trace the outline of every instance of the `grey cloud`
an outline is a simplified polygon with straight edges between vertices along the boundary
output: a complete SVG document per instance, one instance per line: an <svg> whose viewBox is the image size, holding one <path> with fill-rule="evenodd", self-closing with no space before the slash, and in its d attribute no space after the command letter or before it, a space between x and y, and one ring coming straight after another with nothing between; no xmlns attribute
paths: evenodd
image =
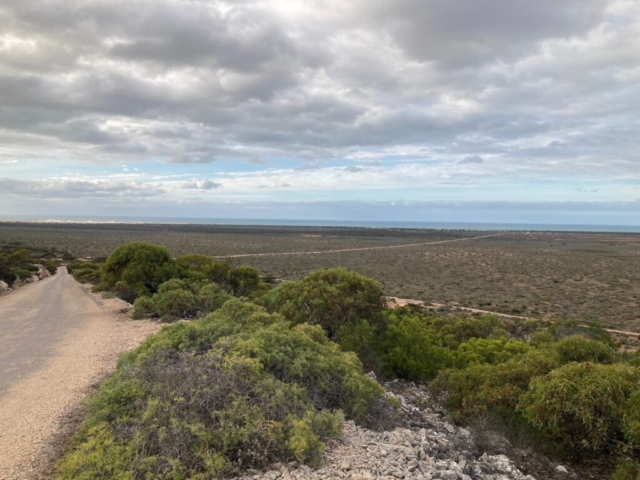
<svg viewBox="0 0 640 480"><path fill-rule="evenodd" d="M411 55L428 60L436 60L460 68L500 58L506 58L525 54L538 42L550 38L569 37L583 33L602 20L607 3L600 0L567 0L560 3L550 0L541 0L533 2L505 2L501 0L484 0L472 2L465 0L452 0L444 2L437 0L401 0L391 3L380 3L374 14L385 18L388 26L394 33L400 45Z"/></svg>
<svg viewBox="0 0 640 480"><path fill-rule="evenodd" d="M0 134L7 149L56 149L69 158L106 162L158 159L176 163L209 163L222 159L256 162L285 158L301 162L306 169L343 157L354 150L374 151L400 145L427 147L437 153L465 159L491 154L493 170L517 165L518 172L639 171L640 157L635 140L640 134L637 111L640 88L634 73L640 61L640 47L633 21L640 19L640 9L629 6L623 23L608 10L615 0L541 0L536 2L408 0L381 2L358 0L329 7L322 2L310 2L297 14L280 14L277 5L252 0L211 2L161 1L150 2L70 1L62 9L55 2L10 0L0 5L0 19L4 33L0 50Z"/></svg>
<svg viewBox="0 0 640 480"><path fill-rule="evenodd" d="M163 189L137 182L123 182L108 180L91 181L71 179L20 180L0 177L0 193L4 195L10 195L41 198L59 199L80 198L107 198L118 197L139 198L159 196L165 193Z"/></svg>
<svg viewBox="0 0 640 480"><path fill-rule="evenodd" d="M479 156L475 155L473 156L468 156L459 161L458 164L480 164L484 162L483 158Z"/></svg>
<svg viewBox="0 0 640 480"><path fill-rule="evenodd" d="M207 190L216 189L221 187L221 184L207 179L202 180L198 179L193 179L195 180L189 182L185 182L181 185L184 189Z"/></svg>

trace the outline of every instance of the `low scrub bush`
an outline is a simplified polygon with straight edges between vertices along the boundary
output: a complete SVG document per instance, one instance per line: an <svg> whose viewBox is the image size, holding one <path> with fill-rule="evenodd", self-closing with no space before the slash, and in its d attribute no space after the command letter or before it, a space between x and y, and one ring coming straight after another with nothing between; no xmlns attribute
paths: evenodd
<svg viewBox="0 0 640 480"><path fill-rule="evenodd" d="M0 256L0 281L7 283L10 287L17 277L15 273L8 263Z"/></svg>
<svg viewBox="0 0 640 480"><path fill-rule="evenodd" d="M561 363L582 362L611 363L615 360L616 354L614 350L603 342L580 335L566 337L556 344L555 348L558 352Z"/></svg>
<svg viewBox="0 0 640 480"><path fill-rule="evenodd" d="M503 338L507 332L502 328L502 322L498 317L487 315L478 318L459 318L433 317L429 319L430 329L438 340L446 347L452 349L457 349L463 343L475 338Z"/></svg>
<svg viewBox="0 0 640 480"><path fill-rule="evenodd" d="M375 281L344 268L318 269L297 282L284 282L260 298L259 302L273 312L279 313L294 324L308 323L321 326L332 340L338 340L340 329L344 326L365 320L377 331L383 330L386 324L383 312L385 301L381 286Z"/></svg>
<svg viewBox="0 0 640 480"><path fill-rule="evenodd" d="M276 461L297 460L312 465L319 463L326 438L339 436L342 413L362 424L384 403L381 386L362 374L361 364L353 353L346 353L328 339L319 326L300 325L293 328L278 315L271 315L253 304L232 299L216 312L202 319L167 327L120 360L117 370L99 389L89 403L89 416L74 439L72 447L59 466L58 478L215 478L239 473L248 468L259 468Z"/></svg>
<svg viewBox="0 0 640 480"><path fill-rule="evenodd" d="M168 321L184 318L192 318L197 316L200 310L196 304L196 297L191 291L183 289L173 289L163 292L159 292L153 296L153 302L156 312L163 320Z"/></svg>
<svg viewBox="0 0 640 480"><path fill-rule="evenodd" d="M614 347L615 343L610 334L599 324L592 322L584 322L576 320L555 320L552 324L548 331L555 337L553 338L558 341L570 336L582 336L596 340Z"/></svg>
<svg viewBox="0 0 640 480"><path fill-rule="evenodd" d="M100 284L96 286L96 291L107 290L115 290L119 297L131 303L139 296L156 293L159 286L166 281L179 276L179 269L166 248L144 242L133 242L117 247L107 259L102 268Z"/></svg>
<svg viewBox="0 0 640 480"><path fill-rule="evenodd" d="M54 260L55 255L52 251L45 249L40 249L32 250L10 245L0 246L0 281L7 283L10 287L18 279L23 282L28 281L34 273L38 272L40 265L44 266L51 275L56 273L58 266L58 261Z"/></svg>
<svg viewBox="0 0 640 480"><path fill-rule="evenodd" d="M42 260L42 265L46 268L50 275L54 275L56 273L58 266L58 262L54 260Z"/></svg>
<svg viewBox="0 0 640 480"><path fill-rule="evenodd" d="M73 277L80 283L88 283L95 284L100 282L101 277L101 273L99 265L87 263L86 261L87 265L81 265L73 271Z"/></svg>
<svg viewBox="0 0 640 480"><path fill-rule="evenodd" d="M512 339L505 338L492 340L480 338L473 338L465 342L461 343L453 353L453 359L452 363L458 368L465 368L469 366L476 365L489 364L493 365L506 362L511 359L522 355L531 350L531 346L524 342Z"/></svg>
<svg viewBox="0 0 640 480"><path fill-rule="evenodd" d="M32 277L32 272L28 270L20 269L19 269L15 271L15 274L18 279L23 282L28 280Z"/></svg>
<svg viewBox="0 0 640 480"><path fill-rule="evenodd" d="M435 377L439 371L451 365L452 355L450 351L442 346L425 323L423 317L417 314L402 315L390 314L387 328L377 341L379 354L381 358L384 371L387 375L416 381L430 380Z"/></svg>
<svg viewBox="0 0 640 480"><path fill-rule="evenodd" d="M519 407L525 417L533 425L548 436L566 447L568 451L578 453L582 451L610 452L623 438L623 419L627 402L640 384L640 369L622 363L606 365L588 363L570 363L552 371L546 375L532 380L529 391L522 396Z"/></svg>
<svg viewBox="0 0 640 480"><path fill-rule="evenodd" d="M551 349L538 349L529 351L523 355L496 365L474 365L461 370L451 369L442 371L430 386L431 391L449 410L456 421L463 421L468 420L491 411L504 415L510 415L515 412L521 395L528 390L530 381L537 376L545 375L559 365L557 353Z"/></svg>
<svg viewBox="0 0 640 480"><path fill-rule="evenodd" d="M619 462L610 480L640 480L640 463L630 458L625 458Z"/></svg>
<svg viewBox="0 0 640 480"><path fill-rule="evenodd" d="M202 286L196 283L190 283L181 279L172 279L159 286L157 293L150 297L138 297L134 302L132 318L136 319L154 317L159 317L167 323L179 319L199 318L219 308L232 297L215 284L208 283Z"/></svg>

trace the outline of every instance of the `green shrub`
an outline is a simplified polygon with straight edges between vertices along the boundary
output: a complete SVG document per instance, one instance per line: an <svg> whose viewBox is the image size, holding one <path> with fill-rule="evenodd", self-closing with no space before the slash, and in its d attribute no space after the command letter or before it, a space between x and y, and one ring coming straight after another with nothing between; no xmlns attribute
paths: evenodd
<svg viewBox="0 0 640 480"><path fill-rule="evenodd" d="M85 425L74 451L63 460L60 470L60 478L105 478L210 478L243 471L248 468L263 467L274 461L296 460L313 465L319 464L324 447L322 440L339 434L340 416L327 410L317 412L309 402L302 387L281 382L264 373L257 361L246 358L223 358L214 354L199 355L166 353L153 358L108 385L100 392L104 398L94 402L91 408L94 417ZM107 421L113 414L112 400L119 401L121 393L134 402L126 412L134 417L119 417L116 423ZM120 456L125 458L116 460L117 470L109 463ZM95 436L96 429L102 436Z"/></svg>
<svg viewBox="0 0 640 480"><path fill-rule="evenodd" d="M521 356L496 365L475 365L462 370L451 369L440 372L430 386L431 393L451 412L452 418L457 421L468 420L488 412L493 412L500 415L507 416L512 415L516 410L521 395L528 390L530 381L534 378L548 373L559 365L557 354L553 349L534 349Z"/></svg>
<svg viewBox="0 0 640 480"><path fill-rule="evenodd" d="M229 275L229 285L234 296L239 297L245 297L250 295L255 291L259 289L261 281L260 278L259 273L255 268L248 266L240 266L232 269Z"/></svg>
<svg viewBox="0 0 640 480"><path fill-rule="evenodd" d="M382 391L378 384L361 375L362 366L356 355L350 352L344 353L337 344L329 341L320 326L300 325L293 328L278 315L268 314L263 308L251 303L234 299L226 302L221 309L201 319L191 322L172 325L146 341L132 354L135 361L153 355L162 350L173 350L200 353L223 347L227 353L233 352L260 359L264 366L280 380L288 382L298 382L302 385L312 384L311 398L317 398L317 405L342 409L349 418L359 419L364 415L369 401L373 403Z"/></svg>
<svg viewBox="0 0 640 480"><path fill-rule="evenodd" d="M617 465L615 470L610 480L640 480L640 463L629 458L625 458Z"/></svg>
<svg viewBox="0 0 640 480"><path fill-rule="evenodd" d="M163 292L159 292L153 296L153 303L156 313L165 321L171 321L177 319L194 318L204 311L197 304L196 297L191 291L182 289L172 289Z"/></svg>
<svg viewBox="0 0 640 480"><path fill-rule="evenodd" d="M73 277L80 283L90 283L95 284L99 282L101 278L101 273L99 269L89 268L85 268L84 266L77 269L73 271Z"/></svg>
<svg viewBox="0 0 640 480"><path fill-rule="evenodd" d="M227 301L233 297L225 292L217 284L209 283L201 287L198 293L197 303L202 308L209 312L212 312L220 308Z"/></svg>
<svg viewBox="0 0 640 480"><path fill-rule="evenodd" d="M452 357L449 350L441 346L425 323L423 317L417 314L402 315L390 314L388 326L385 332L380 337L378 350L380 355L385 373L389 375L410 380L420 381L429 380L435 377L440 370L448 367L451 363Z"/></svg>
<svg viewBox="0 0 640 480"><path fill-rule="evenodd" d="M430 328L433 332L437 340L450 349L457 349L461 343L465 342L473 338L499 338L504 337L505 332L502 328L502 322L497 316L485 315L480 318L458 318L436 317L429 319Z"/></svg>
<svg viewBox="0 0 640 480"><path fill-rule="evenodd" d="M529 343L534 346L540 346L545 344L549 344L554 342L554 336L550 333L546 331L536 331L531 334Z"/></svg>
<svg viewBox="0 0 640 480"><path fill-rule="evenodd" d="M140 290L139 290L123 281L118 281L114 286L112 290L117 297L129 303L133 304L135 300L140 294ZM99 287L97 290L98 291L102 290Z"/></svg>
<svg viewBox="0 0 640 480"><path fill-rule="evenodd" d="M132 315L132 319L136 319L149 318L157 316L155 303L151 297L139 297L134 301Z"/></svg>
<svg viewBox="0 0 640 480"><path fill-rule="evenodd" d="M559 354L560 361L564 364L574 362L613 363L615 356L615 352L607 345L597 340L592 339L579 335L566 337L555 345L555 347Z"/></svg>
<svg viewBox="0 0 640 480"><path fill-rule="evenodd" d="M189 283L183 279L173 278L161 284L158 288L157 293L162 294L172 291L177 290L182 290L191 291L192 293L196 293L198 289L196 285Z"/></svg>
<svg viewBox="0 0 640 480"><path fill-rule="evenodd" d="M382 313L386 303L380 285L373 280L343 268L318 269L297 282L284 282L261 298L259 302L273 312L278 312L294 324L306 323L322 326L331 340L337 340L339 332L342 326L365 320L377 331L383 330L386 322Z"/></svg>
<svg viewBox="0 0 640 480"><path fill-rule="evenodd" d="M17 249L13 246L7 246L0 247L0 280L6 283L11 287L16 280L28 281L33 274L38 272L42 265L52 276L57 271L58 263L52 258L56 255L47 249L35 251L31 251L23 248Z"/></svg>
<svg viewBox="0 0 640 480"><path fill-rule="evenodd" d="M134 319L157 316L167 323L179 319L199 318L219 308L233 296L224 292L217 284L208 283L201 287L195 283L189 283L182 279L172 279L159 286L157 293L150 297L139 297L135 300L132 315Z"/></svg>
<svg viewBox="0 0 640 480"><path fill-rule="evenodd" d="M625 410L623 418L623 430L627 441L636 446L640 446L640 385L638 385L638 391L635 391L630 397L625 407Z"/></svg>
<svg viewBox="0 0 640 480"><path fill-rule="evenodd" d="M640 379L640 369L623 364L606 365L591 363L571 363L558 368L543 377L532 379L529 392L522 396L519 406L527 420L550 438L565 446L570 452L591 451L606 452L623 439L622 431L624 410L630 396L638 387Z"/></svg>
<svg viewBox="0 0 640 480"><path fill-rule="evenodd" d="M555 339L559 341L567 337L579 335L596 340L613 347L615 343L610 334L600 325L594 322L586 322L575 320L559 320L554 322L548 330L553 334Z"/></svg>
<svg viewBox="0 0 640 480"><path fill-rule="evenodd" d="M493 365L505 362L513 358L521 355L529 351L532 347L526 343L512 339L508 340L505 338L493 340L478 338L473 338L461 344L453 353L453 362L457 368L465 368L472 365L491 364Z"/></svg>
<svg viewBox="0 0 640 480"><path fill-rule="evenodd" d="M2 257L0 257L0 281L5 281L3 282L7 283L10 287L17 278L15 273L6 260Z"/></svg>
<svg viewBox="0 0 640 480"><path fill-rule="evenodd" d="M343 325L338 332L338 336L340 340L340 345L344 351L352 352L356 354L362 363L367 372L372 371L381 376L384 372L380 355L380 344L378 336L373 327L365 320L358 321Z"/></svg>
<svg viewBox="0 0 640 480"><path fill-rule="evenodd" d="M207 280L219 284L226 290L230 290L230 276L232 267L229 261L217 261L205 255L197 254L188 254L177 257L176 262L183 272L183 277L198 280Z"/></svg>
<svg viewBox="0 0 640 480"><path fill-rule="evenodd" d="M56 273L58 266L58 262L51 260L44 260L46 261L42 261L42 264L47 270L52 276Z"/></svg>
<svg viewBox="0 0 640 480"><path fill-rule="evenodd" d="M24 282L28 280L32 277L32 273L30 271L22 269L19 269L15 271L16 278L17 277L20 281Z"/></svg>
<svg viewBox="0 0 640 480"><path fill-rule="evenodd" d="M155 293L160 285L170 279L178 276L179 269L166 248L144 242L132 242L118 247L113 252L102 267L102 278L97 290L115 289L118 284L128 287L130 292L135 292L134 298Z"/></svg>
<svg viewBox="0 0 640 480"><path fill-rule="evenodd" d="M122 357L115 373L103 383L88 405L89 415L74 439L72 447L59 465L59 478L216 478L239 473L248 468L260 468L277 461L297 460L312 465L319 464L325 439L339 435L341 420L339 410L359 422L366 421L383 401L382 387L362 374L361 365L354 354L341 352L339 346L329 341L319 326L300 325L293 328L278 315L269 315L262 307L233 299L216 312L200 320L172 325L146 340L138 349Z"/></svg>

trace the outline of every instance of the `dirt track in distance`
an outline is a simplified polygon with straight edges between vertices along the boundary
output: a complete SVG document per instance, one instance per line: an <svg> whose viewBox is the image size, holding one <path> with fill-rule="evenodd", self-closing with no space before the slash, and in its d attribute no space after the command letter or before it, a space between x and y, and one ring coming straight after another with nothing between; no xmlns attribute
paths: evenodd
<svg viewBox="0 0 640 480"><path fill-rule="evenodd" d="M502 235L504 234L501 233L487 235L437 241L406 244L380 246L329 250L307 251L285 252L256 253L213 256L211 257L216 259L227 258L261 257L268 256L310 255L340 253L362 251L383 250L404 248L420 246L435 245L439 244L456 242L479 239Z"/></svg>

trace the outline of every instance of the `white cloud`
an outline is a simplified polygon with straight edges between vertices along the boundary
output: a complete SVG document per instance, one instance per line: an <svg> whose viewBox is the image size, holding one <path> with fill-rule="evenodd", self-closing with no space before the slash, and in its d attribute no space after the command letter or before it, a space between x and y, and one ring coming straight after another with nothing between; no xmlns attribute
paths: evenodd
<svg viewBox="0 0 640 480"><path fill-rule="evenodd" d="M193 181L187 182L182 183L181 187L185 189L205 190L218 189L221 185L220 183L214 182L210 180L204 179L205 180L199 179L194 179Z"/></svg>

